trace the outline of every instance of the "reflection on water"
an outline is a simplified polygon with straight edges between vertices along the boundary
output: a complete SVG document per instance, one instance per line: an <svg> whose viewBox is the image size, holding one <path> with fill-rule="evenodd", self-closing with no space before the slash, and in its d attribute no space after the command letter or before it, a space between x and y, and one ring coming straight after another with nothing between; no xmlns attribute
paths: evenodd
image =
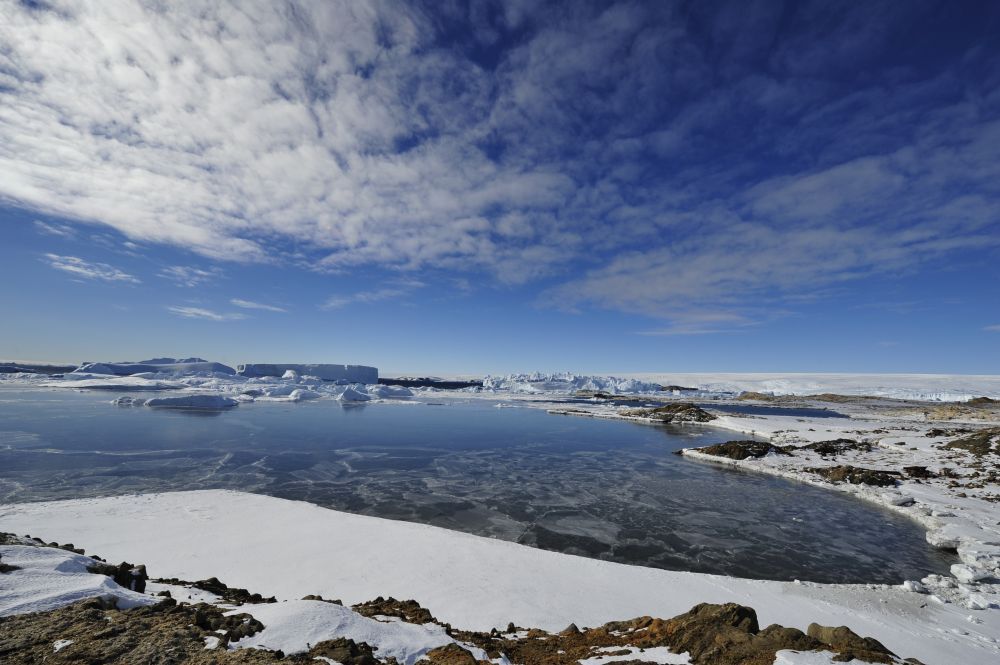
<svg viewBox="0 0 1000 665"><path fill-rule="evenodd" d="M256 403L196 418L191 412L112 408L107 395L1 388L0 397L0 500L37 500L161 490L231 488L308 501L336 509L437 525L554 550L638 565L776 579L896 582L947 569L950 559L926 545L920 527L881 509L811 486L690 461L671 453L679 448L727 440L726 432L693 425L686 429L552 415L526 408L500 409L481 403L448 403L432 408L419 404L374 404L350 409L330 400L303 404Z"/></svg>

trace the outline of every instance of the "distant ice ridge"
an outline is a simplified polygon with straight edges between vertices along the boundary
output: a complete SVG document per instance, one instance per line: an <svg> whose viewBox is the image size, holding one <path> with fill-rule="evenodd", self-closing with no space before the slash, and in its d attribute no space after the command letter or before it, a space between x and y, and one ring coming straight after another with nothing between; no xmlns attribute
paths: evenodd
<svg viewBox="0 0 1000 665"><path fill-rule="evenodd" d="M832 393L844 395L859 395L928 401L961 402L977 397L1000 398L1000 375L883 374L787 373L756 373L740 374L718 373L639 373L628 375L637 380L696 387L705 392L720 394L737 394L747 391L785 395L805 395L823 393Z"/></svg>
<svg viewBox="0 0 1000 665"><path fill-rule="evenodd" d="M483 390L489 390L522 393L574 392L580 390L603 391L617 393L630 393L659 392L661 388L660 384L631 378L623 378L607 376L591 376L568 373L547 374L536 372L499 376L486 375L483 380Z"/></svg>
<svg viewBox="0 0 1000 665"><path fill-rule="evenodd" d="M290 379L297 375L308 375L327 381L343 381L351 383L376 384L378 380L378 371L375 367L355 365L319 364L271 364L251 363L238 365L236 372L242 376L251 377L283 377L290 372Z"/></svg>

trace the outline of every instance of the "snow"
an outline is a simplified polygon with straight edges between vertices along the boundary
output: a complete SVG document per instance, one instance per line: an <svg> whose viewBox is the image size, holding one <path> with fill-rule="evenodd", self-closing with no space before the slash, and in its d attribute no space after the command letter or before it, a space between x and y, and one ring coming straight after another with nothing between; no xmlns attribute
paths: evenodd
<svg viewBox="0 0 1000 665"><path fill-rule="evenodd" d="M91 573L86 568L96 562L91 558L56 548L21 545L0 545L0 558L6 564L19 568L0 575L0 617L16 614L51 610L88 598L98 597L116 600L119 608L156 604L157 600L121 587L108 576Z"/></svg>
<svg viewBox="0 0 1000 665"><path fill-rule="evenodd" d="M598 655L579 660L579 665L604 665L608 663L636 660L646 663L653 663L669 665L690 665L690 659L687 653L675 654L666 647L658 647L643 649L632 647L625 649L618 647L606 647L598 650L598 653L609 652L605 655ZM622 651L629 652L611 656Z"/></svg>
<svg viewBox="0 0 1000 665"><path fill-rule="evenodd" d="M783 374L769 373L737 374L729 373L638 373L624 375L633 379L665 385L691 386L707 393L736 394L746 391L769 393L777 395L803 395L825 393L845 395L865 395L891 398L936 401L962 401L981 396L1000 398L1000 375L876 374L818 373L787 373Z"/></svg>
<svg viewBox="0 0 1000 665"><path fill-rule="evenodd" d="M871 636L903 656L916 656L927 662L996 663L1000 657L1000 610L978 611L975 624L967 620L969 609L958 603L928 603L926 595L909 592L898 586L864 585L827 585L749 580L630 566L534 549L509 542L473 536L429 526L343 513L300 502L229 491L207 490L0 506L0 531L41 533L78 543L109 558L144 562L154 576L203 579L216 575L229 584L289 601L310 594L342 598L348 605L381 596L416 599L441 620L465 629L484 630L513 623L556 631L570 623L591 626L642 615L673 617L701 602L736 602L756 608L761 625L776 623L805 630L811 621L826 625L848 625L859 634Z"/></svg>
<svg viewBox="0 0 1000 665"><path fill-rule="evenodd" d="M828 651L804 651L783 650L776 652L773 665L838 665L838 661L832 660L836 654Z"/></svg>
<svg viewBox="0 0 1000 665"><path fill-rule="evenodd" d="M304 600L291 600L285 602L237 608L229 614L237 614L248 611L265 625L265 630L231 644L237 648L256 647L278 650L291 654L303 652L319 642L339 637L344 637L376 647L379 658L395 657L402 665L411 665L432 649L455 641L445 633L443 627L433 624L417 625L401 622L382 622L362 616L348 608L322 601Z"/></svg>
<svg viewBox="0 0 1000 665"><path fill-rule="evenodd" d="M56 654L61 650L73 644L73 640L65 639L56 640L53 644L53 649Z"/></svg>
<svg viewBox="0 0 1000 665"><path fill-rule="evenodd" d="M158 593L165 591L170 592L172 598L179 603L197 604L198 603L221 604L223 598L213 593L205 590L192 587L148 581L146 584L146 593L155 597Z"/></svg>

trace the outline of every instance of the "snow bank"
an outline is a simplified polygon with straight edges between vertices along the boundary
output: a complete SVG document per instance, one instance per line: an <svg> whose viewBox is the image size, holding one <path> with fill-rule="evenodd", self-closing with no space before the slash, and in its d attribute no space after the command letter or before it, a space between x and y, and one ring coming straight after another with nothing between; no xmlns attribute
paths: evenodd
<svg viewBox="0 0 1000 665"><path fill-rule="evenodd" d="M119 608L124 608L155 604L159 600L121 587L109 577L88 572L87 566L94 564L94 560L89 557L53 548L22 545L0 546L0 557L5 564L17 566L18 569L0 575L0 617L23 613L52 610L88 598L99 597L116 601Z"/></svg>
<svg viewBox="0 0 1000 665"><path fill-rule="evenodd" d="M758 581L637 567L534 549L508 542L448 531L435 527L343 513L305 503L249 494L212 490L0 506L0 530L70 540L110 558L144 562L155 575L198 580L217 575L227 583L286 600L313 594L342 598L348 605L381 596L416 599L441 620L466 629L485 630L513 623L558 631L571 622L589 626L642 615L673 617L701 602L736 602L756 608L761 625L777 623L805 630L811 621L830 626L847 623L859 634L873 636L898 654L916 656L927 662L996 663L1000 658L1000 611L984 610L973 623L966 619L969 610L954 604L928 603L928 597L895 587Z"/></svg>
<svg viewBox="0 0 1000 665"><path fill-rule="evenodd" d="M282 651L287 654L302 653L319 642L339 637L344 637L376 647L379 658L395 657L402 665L412 665L430 650L455 641L437 624L416 625L402 622L382 622L362 616L349 608L322 601L292 600L284 602L243 607L234 610L229 614L238 614L248 611L265 625L265 630L231 644L235 648L258 647Z"/></svg>
<svg viewBox="0 0 1000 665"><path fill-rule="evenodd" d="M518 393L573 392L580 390L602 391L618 393L660 392L661 384L627 378L575 375L570 373L552 374L535 373L526 374L511 374L503 376L486 376L483 380L483 390L504 391Z"/></svg>
<svg viewBox="0 0 1000 665"><path fill-rule="evenodd" d="M246 377L283 377L287 371L292 371L299 375L310 375L326 381L344 381L352 383L359 383L374 384L378 382L378 369L373 367L357 365L314 364L242 364L237 366L237 373Z"/></svg>

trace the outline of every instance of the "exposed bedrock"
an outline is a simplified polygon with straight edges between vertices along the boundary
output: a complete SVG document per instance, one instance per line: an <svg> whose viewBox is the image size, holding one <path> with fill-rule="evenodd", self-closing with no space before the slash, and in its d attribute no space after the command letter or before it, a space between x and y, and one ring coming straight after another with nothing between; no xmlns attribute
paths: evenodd
<svg viewBox="0 0 1000 665"><path fill-rule="evenodd" d="M717 419L714 415L691 403L681 402L655 408L626 410L621 413L626 416L648 418L666 423L703 422L707 422Z"/></svg>

